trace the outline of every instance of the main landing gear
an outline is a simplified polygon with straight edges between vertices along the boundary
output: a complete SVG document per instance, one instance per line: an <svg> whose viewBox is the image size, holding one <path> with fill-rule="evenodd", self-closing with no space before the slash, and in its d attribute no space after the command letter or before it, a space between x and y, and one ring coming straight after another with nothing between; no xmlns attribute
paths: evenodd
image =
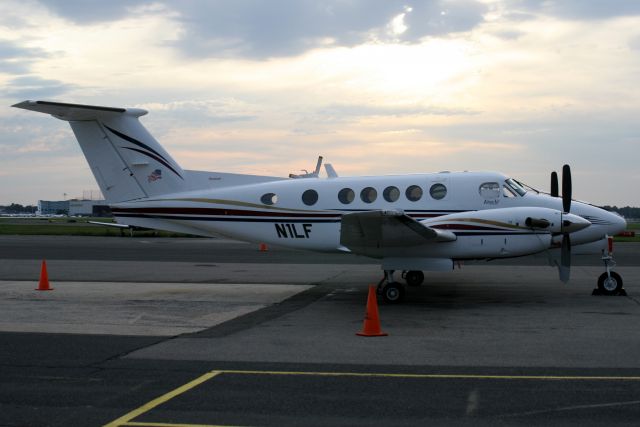
<svg viewBox="0 0 640 427"><path fill-rule="evenodd" d="M378 294L382 295L382 297L386 303L392 304L401 302L404 298L405 294L405 290L403 285L399 282L395 282L393 276L395 270L384 270L384 275L383 279L379 283L377 289Z"/></svg>
<svg viewBox="0 0 640 427"><path fill-rule="evenodd" d="M424 281L424 273L421 271L404 271L402 274L402 278L406 280L407 285L412 287L416 286L420 286Z"/></svg>
<svg viewBox="0 0 640 427"><path fill-rule="evenodd" d="M405 293L405 288L403 284L394 280L394 274L395 270L385 270L383 279L379 282L377 290L378 294L381 295L385 302L389 304L399 303L404 299ZM424 282L424 273L421 271L403 271L402 278L406 281L407 285L412 287L419 286Z"/></svg>
<svg viewBox="0 0 640 427"><path fill-rule="evenodd" d="M598 278L597 288L593 292L594 295L627 295L623 287L622 277L611 269L617 265L613 259L612 244L612 237L609 238L608 250L603 253L602 260L604 263L606 271Z"/></svg>

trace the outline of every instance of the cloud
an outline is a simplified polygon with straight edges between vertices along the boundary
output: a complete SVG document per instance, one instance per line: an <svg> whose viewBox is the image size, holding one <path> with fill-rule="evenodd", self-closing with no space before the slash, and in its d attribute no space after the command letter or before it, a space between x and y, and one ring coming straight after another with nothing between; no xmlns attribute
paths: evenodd
<svg viewBox="0 0 640 427"><path fill-rule="evenodd" d="M5 40L0 40L0 72L8 74L23 74L28 73L32 64L36 61L40 59L49 57L49 53L39 48L25 47L11 41Z"/></svg>
<svg viewBox="0 0 640 427"><path fill-rule="evenodd" d="M208 2L192 0L166 4L179 14L178 20L183 26L182 36L175 44L182 52L190 56L225 57L235 56L257 59L298 55L308 50L325 46L353 46L374 40L397 40L413 43L426 36L469 30L483 21L483 14L488 8L476 0L451 1L441 0L416 0L407 2L395 0L365 0L320 2L313 0L239 0L231 2ZM403 13L403 30L389 33L389 26Z"/></svg>
<svg viewBox="0 0 640 427"><path fill-rule="evenodd" d="M101 0L47 0L40 3L48 9L59 16L75 23L83 25L118 20L130 16L133 9L143 5L149 5L155 2L148 0L111 0L107 1Z"/></svg>
<svg viewBox="0 0 640 427"><path fill-rule="evenodd" d="M455 109L446 107L413 105L407 106L383 106L352 104L333 104L319 110L319 114L325 116L334 116L341 117L348 116L352 117L373 116L389 116L394 117L423 115L444 115L444 116L477 114L477 112L466 109Z"/></svg>
<svg viewBox="0 0 640 427"><path fill-rule="evenodd" d="M531 0L522 0L514 4L520 5L531 11L541 13L563 19L576 20L592 20L605 19L624 16L633 16L640 15L640 2L627 0L610 0L606 1L596 0L551 0L547 1Z"/></svg>
<svg viewBox="0 0 640 427"><path fill-rule="evenodd" d="M638 35L634 37L629 41L629 48L636 51L640 51L640 35Z"/></svg>
<svg viewBox="0 0 640 427"><path fill-rule="evenodd" d="M59 80L45 79L35 76L22 76L10 80L5 86L3 91L5 97L10 97L20 99L38 99L54 97L65 93L75 88L75 85L65 83Z"/></svg>

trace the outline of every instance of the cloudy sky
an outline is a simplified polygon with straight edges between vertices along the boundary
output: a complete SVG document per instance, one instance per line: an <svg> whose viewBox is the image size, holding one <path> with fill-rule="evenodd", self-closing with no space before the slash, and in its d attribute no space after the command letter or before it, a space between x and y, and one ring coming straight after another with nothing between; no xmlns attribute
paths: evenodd
<svg viewBox="0 0 640 427"><path fill-rule="evenodd" d="M2 0L0 10L0 203L26 203L77 196L97 186L66 122L9 107L27 98L99 105L141 107L151 112L141 120L184 168L284 176L302 169L312 169L320 154L342 175L412 173L448 170L499 170L540 189L548 189L549 172L567 162L573 166L574 197L595 203L640 206L640 2L623 0L405 0L210 0L109 0Z"/></svg>

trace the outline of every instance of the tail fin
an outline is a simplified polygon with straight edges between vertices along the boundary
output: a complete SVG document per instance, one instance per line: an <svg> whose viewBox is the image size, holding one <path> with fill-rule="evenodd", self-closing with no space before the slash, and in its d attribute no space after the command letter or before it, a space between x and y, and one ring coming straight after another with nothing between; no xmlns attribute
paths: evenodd
<svg viewBox="0 0 640 427"><path fill-rule="evenodd" d="M109 204L143 198L153 197L175 192L188 190L185 173L137 119L148 112L141 109L103 107L42 101L24 101L13 106L15 107L50 114L55 117L69 122L102 192Z"/></svg>

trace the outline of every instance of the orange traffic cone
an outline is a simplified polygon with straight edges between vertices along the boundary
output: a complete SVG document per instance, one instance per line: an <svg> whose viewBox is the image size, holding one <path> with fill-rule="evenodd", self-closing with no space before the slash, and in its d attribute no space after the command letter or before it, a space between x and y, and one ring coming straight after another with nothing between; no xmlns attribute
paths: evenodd
<svg viewBox="0 0 640 427"><path fill-rule="evenodd" d="M369 289L366 312L362 331L357 333L357 335L370 337L373 336L387 336L388 334L381 331L377 302L376 291L374 286L370 284Z"/></svg>
<svg viewBox="0 0 640 427"><path fill-rule="evenodd" d="M267 245L264 243L260 243L259 248L259 250L260 252L264 252L268 251Z"/></svg>
<svg viewBox="0 0 640 427"><path fill-rule="evenodd" d="M52 290L54 289L50 287L50 282L49 284L47 269L45 260L42 261L42 263L38 289L35 289L41 291L47 291Z"/></svg>

